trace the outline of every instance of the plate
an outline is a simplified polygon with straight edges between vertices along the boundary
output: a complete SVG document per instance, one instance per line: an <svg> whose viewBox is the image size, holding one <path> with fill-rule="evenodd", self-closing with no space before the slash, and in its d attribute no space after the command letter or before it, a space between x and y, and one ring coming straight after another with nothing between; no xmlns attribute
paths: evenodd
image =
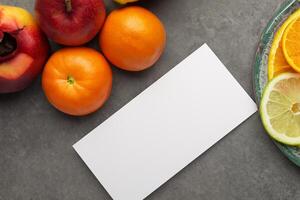
<svg viewBox="0 0 300 200"><path fill-rule="evenodd" d="M255 58L253 79L255 95L257 105L260 105L260 101L262 96L263 89L268 81L267 75L268 71L268 57L271 45L273 41L274 36L278 29L287 18L289 16L295 11L300 8L300 0L286 0L277 10L275 14L269 22L264 30L260 39L258 47ZM300 147L294 147L282 144L278 142L274 141L276 145L281 151L285 155L293 162L298 166L300 166Z"/></svg>

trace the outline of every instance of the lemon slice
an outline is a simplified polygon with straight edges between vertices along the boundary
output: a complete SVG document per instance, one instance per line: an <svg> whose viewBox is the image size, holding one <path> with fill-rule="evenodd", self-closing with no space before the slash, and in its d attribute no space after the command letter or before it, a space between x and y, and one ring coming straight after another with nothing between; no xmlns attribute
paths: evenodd
<svg viewBox="0 0 300 200"><path fill-rule="evenodd" d="M270 80L276 76L284 72L294 72L293 68L289 65L284 56L284 54L282 48L282 41L283 35L285 31L288 26L289 25L298 18L300 17L300 9L299 9L291 15L282 25L278 30L273 40L270 51L269 55L268 64L268 76L269 80Z"/></svg>
<svg viewBox="0 0 300 200"><path fill-rule="evenodd" d="M300 145L300 74L292 73L284 73L272 79L266 87L261 101L260 110L262 121L265 128L271 137L278 141L288 145L294 145L292 146Z"/></svg>

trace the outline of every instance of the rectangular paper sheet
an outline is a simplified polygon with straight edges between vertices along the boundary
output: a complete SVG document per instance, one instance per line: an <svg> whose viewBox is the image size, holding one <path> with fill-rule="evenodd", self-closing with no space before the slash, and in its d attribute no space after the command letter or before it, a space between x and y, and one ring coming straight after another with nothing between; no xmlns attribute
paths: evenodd
<svg viewBox="0 0 300 200"><path fill-rule="evenodd" d="M140 200L145 198L213 145L250 116L257 111L256 104L234 78L208 46L205 44L184 60L104 122L87 135L73 146L82 159L114 200Z"/></svg>

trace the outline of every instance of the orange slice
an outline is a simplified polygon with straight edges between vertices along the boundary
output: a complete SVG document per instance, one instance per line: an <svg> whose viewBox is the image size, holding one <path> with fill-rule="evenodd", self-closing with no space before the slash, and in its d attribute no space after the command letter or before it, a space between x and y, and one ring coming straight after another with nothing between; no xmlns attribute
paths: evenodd
<svg viewBox="0 0 300 200"><path fill-rule="evenodd" d="M290 16L283 24L279 29L276 34L275 36L270 50L268 64L268 76L269 80L282 73L287 72L294 72L293 68L289 65L285 58L282 47L282 41L284 33L286 29L293 21L297 20L300 16L300 9L299 9Z"/></svg>
<svg viewBox="0 0 300 200"><path fill-rule="evenodd" d="M124 4L138 1L139 0L113 0L121 4Z"/></svg>
<svg viewBox="0 0 300 200"><path fill-rule="evenodd" d="M283 40L282 42L284 55L287 61L290 65L295 71L300 72L300 15L298 18L289 24L285 31L283 35Z"/></svg>

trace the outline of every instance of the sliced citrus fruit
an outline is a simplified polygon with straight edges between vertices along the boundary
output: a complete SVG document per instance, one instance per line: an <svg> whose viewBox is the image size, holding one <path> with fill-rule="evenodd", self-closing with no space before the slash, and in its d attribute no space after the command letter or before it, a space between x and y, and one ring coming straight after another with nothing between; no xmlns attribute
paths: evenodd
<svg viewBox="0 0 300 200"><path fill-rule="evenodd" d="M263 95L260 107L261 118L265 128L271 137L280 142L290 145L300 145L300 74L294 73L284 73L274 78L266 87Z"/></svg>
<svg viewBox="0 0 300 200"><path fill-rule="evenodd" d="M300 72L300 25L300 18L299 16L296 20L290 23L284 32L283 37L282 44L284 55L287 61L291 66L292 68L298 72Z"/></svg>
<svg viewBox="0 0 300 200"><path fill-rule="evenodd" d="M275 36L270 50L268 64L268 76L269 80L282 73L287 72L294 72L293 68L289 65L285 58L282 48L282 41L283 35L285 31L289 24L290 24L298 18L300 17L300 9L299 9L290 16L282 25L278 30Z"/></svg>
<svg viewBox="0 0 300 200"><path fill-rule="evenodd" d="M124 4L138 1L139 0L113 0L121 4Z"/></svg>

